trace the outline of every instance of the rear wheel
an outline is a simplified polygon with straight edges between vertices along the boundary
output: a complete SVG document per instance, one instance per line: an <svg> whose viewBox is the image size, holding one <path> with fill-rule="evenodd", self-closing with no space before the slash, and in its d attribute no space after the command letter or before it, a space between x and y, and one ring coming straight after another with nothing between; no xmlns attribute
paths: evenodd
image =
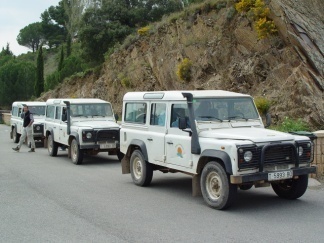
<svg viewBox="0 0 324 243"><path fill-rule="evenodd" d="M13 136L11 137L13 137L13 141L14 143L18 143L19 142L20 134L17 133L17 130L15 126L12 131Z"/></svg>
<svg viewBox="0 0 324 243"><path fill-rule="evenodd" d="M130 170L133 181L136 185L141 186L147 186L151 183L153 175L153 169L151 164L145 161L144 157L141 151L137 150L135 150L132 154L130 160Z"/></svg>
<svg viewBox="0 0 324 243"><path fill-rule="evenodd" d="M273 189L278 196L282 198L289 199L296 199L300 197L306 192L308 184L308 175L302 175L295 179L285 180L285 181L277 183L273 183L271 184Z"/></svg>
<svg viewBox="0 0 324 243"><path fill-rule="evenodd" d="M57 156L58 149L58 145L54 140L52 135L50 133L48 136L48 144L47 142L48 147L47 145L49 155L55 157L53 156Z"/></svg>
<svg viewBox="0 0 324 243"><path fill-rule="evenodd" d="M231 205L235 199L237 192L237 186L229 183L229 177L222 166L216 162L209 162L204 168L201 174L201 189L203 197L206 203L211 207L217 209L225 209Z"/></svg>
<svg viewBox="0 0 324 243"><path fill-rule="evenodd" d="M82 150L80 148L76 139L73 139L71 145L71 158L73 163L77 165L83 164L82 163L83 159L83 155L84 155Z"/></svg>

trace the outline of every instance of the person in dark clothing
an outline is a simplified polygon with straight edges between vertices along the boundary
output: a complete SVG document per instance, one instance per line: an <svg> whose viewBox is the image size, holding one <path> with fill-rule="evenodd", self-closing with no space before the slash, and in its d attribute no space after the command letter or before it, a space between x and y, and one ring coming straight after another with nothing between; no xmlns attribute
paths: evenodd
<svg viewBox="0 0 324 243"><path fill-rule="evenodd" d="M35 142L33 136L33 127L32 125L34 121L33 115L30 112L27 105L24 105L23 112L24 110L23 117L23 131L21 136L17 147L12 149L18 153L21 147L27 136L28 140L31 142L31 149L27 152L35 152Z"/></svg>

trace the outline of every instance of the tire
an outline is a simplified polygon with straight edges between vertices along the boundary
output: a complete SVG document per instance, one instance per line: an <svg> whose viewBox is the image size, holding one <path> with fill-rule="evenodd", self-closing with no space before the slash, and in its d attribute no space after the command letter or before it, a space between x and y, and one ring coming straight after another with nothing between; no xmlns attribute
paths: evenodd
<svg viewBox="0 0 324 243"><path fill-rule="evenodd" d="M130 160L130 170L133 182L137 185L143 187L147 186L151 183L153 175L153 169L151 164L145 161L143 154L139 150L135 150L132 154Z"/></svg>
<svg viewBox="0 0 324 243"><path fill-rule="evenodd" d="M122 152L118 151L117 152L117 156L119 161L121 161L123 159L124 155Z"/></svg>
<svg viewBox="0 0 324 243"><path fill-rule="evenodd" d="M285 199L289 199L291 200L296 199L300 197L306 192L308 184L308 175L302 175L297 179L292 179L283 181L285 182L279 183L271 183L273 189L276 194L280 197Z"/></svg>
<svg viewBox="0 0 324 243"><path fill-rule="evenodd" d="M245 191L251 189L253 186L253 184L243 184L245 185L241 185L239 186L240 190L244 190Z"/></svg>
<svg viewBox="0 0 324 243"><path fill-rule="evenodd" d="M77 165L83 164L82 163L83 159L83 155L84 155L82 150L80 148L76 139L73 139L71 143L71 158L73 163Z"/></svg>
<svg viewBox="0 0 324 243"><path fill-rule="evenodd" d="M13 137L13 141L14 143L18 143L19 142L20 134L17 133L17 130L15 126L12 131Z"/></svg>
<svg viewBox="0 0 324 243"><path fill-rule="evenodd" d="M229 177L222 166L216 162L208 162L203 169L201 175L201 191L204 199L207 204L211 207L215 209L225 209L229 207L234 201L236 197L237 193L237 186L229 183Z"/></svg>
<svg viewBox="0 0 324 243"><path fill-rule="evenodd" d="M58 149L58 145L54 140L52 135L50 133L48 136L48 141L47 146L49 155L53 157L57 156Z"/></svg>

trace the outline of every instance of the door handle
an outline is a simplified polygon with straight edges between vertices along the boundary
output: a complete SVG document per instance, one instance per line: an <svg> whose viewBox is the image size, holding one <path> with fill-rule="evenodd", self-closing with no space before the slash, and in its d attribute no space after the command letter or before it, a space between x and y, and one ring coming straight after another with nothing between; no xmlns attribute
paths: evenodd
<svg viewBox="0 0 324 243"><path fill-rule="evenodd" d="M149 141L153 141L153 139L151 138L146 139Z"/></svg>
<svg viewBox="0 0 324 243"><path fill-rule="evenodd" d="M168 141L167 144L172 145L174 143L172 141Z"/></svg>

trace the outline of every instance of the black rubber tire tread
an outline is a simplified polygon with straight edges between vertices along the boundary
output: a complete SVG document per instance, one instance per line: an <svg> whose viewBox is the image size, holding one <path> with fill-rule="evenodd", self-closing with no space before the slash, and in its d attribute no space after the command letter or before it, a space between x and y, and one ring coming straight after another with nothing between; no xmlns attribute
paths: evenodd
<svg viewBox="0 0 324 243"><path fill-rule="evenodd" d="M149 185L151 183L153 175L153 168L151 164L146 161L145 160L143 155L141 151L139 150L135 150L132 154L130 160L130 170L133 181L136 185L144 187ZM139 159L141 163L142 172L142 176L138 179L135 177L133 167L133 162L134 164L135 159Z"/></svg>
<svg viewBox="0 0 324 243"><path fill-rule="evenodd" d="M201 191L204 199L207 204L212 208L222 210L227 208L232 205L232 204L235 200L237 195L237 185L230 184L229 176L226 172L222 165L220 163L212 161L212 162L207 163L203 169L201 175ZM218 174L222 183L223 187L222 189L221 196L217 199L212 199L207 191L206 185L206 181L207 177L211 172L214 172Z"/></svg>
<svg viewBox="0 0 324 243"><path fill-rule="evenodd" d="M71 155L71 159L73 163L77 165L81 165L83 161L84 154L82 150L80 148L76 139L73 139L71 143L71 153L72 153L72 147L76 145L77 149L77 156L75 160L73 158L72 154Z"/></svg>
<svg viewBox="0 0 324 243"><path fill-rule="evenodd" d="M54 140L52 135L50 134L49 134L47 139L48 143L47 143L48 145L47 146L49 155L53 157L57 156L58 149L58 145ZM50 146L52 146L52 150L50 150Z"/></svg>
<svg viewBox="0 0 324 243"><path fill-rule="evenodd" d="M14 127L12 132L13 136L13 139L14 143L18 143L20 138L20 134L17 133L16 127Z"/></svg>
<svg viewBox="0 0 324 243"><path fill-rule="evenodd" d="M281 198L293 200L298 198L302 196L306 191L308 186L308 175L301 175L296 179L286 180L282 183L271 183L273 189L276 194Z"/></svg>

